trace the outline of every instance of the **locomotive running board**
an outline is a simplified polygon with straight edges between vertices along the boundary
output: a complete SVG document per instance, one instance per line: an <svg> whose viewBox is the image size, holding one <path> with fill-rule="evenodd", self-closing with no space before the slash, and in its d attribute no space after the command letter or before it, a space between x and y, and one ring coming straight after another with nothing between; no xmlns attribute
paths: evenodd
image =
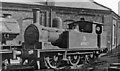
<svg viewBox="0 0 120 71"><path fill-rule="evenodd" d="M74 53L67 53L67 55L81 55L88 54L92 54L94 52L83 52L79 53L81 52L78 52Z"/></svg>
<svg viewBox="0 0 120 71"><path fill-rule="evenodd" d="M94 49L89 48L85 49L87 48L81 48L77 49L34 49L40 52L56 52L69 51L67 52L72 51L78 52L81 51L87 51L85 52L90 51L98 51L102 49L96 48L92 48Z"/></svg>

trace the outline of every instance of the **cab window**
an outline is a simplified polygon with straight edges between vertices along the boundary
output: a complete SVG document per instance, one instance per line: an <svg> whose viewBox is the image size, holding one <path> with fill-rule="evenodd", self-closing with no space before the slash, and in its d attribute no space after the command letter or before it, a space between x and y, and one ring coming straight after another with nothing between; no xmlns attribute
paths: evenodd
<svg viewBox="0 0 120 71"><path fill-rule="evenodd" d="M93 26L91 25L93 25L92 22L84 21L80 21L79 24L79 31L82 32L88 33L92 33L93 29L92 31Z"/></svg>

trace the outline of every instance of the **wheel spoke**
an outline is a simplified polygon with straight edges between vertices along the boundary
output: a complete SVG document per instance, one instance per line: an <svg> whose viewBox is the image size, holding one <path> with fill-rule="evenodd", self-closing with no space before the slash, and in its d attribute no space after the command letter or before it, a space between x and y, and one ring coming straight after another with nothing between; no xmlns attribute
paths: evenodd
<svg viewBox="0 0 120 71"><path fill-rule="evenodd" d="M94 54L91 54L90 57L92 60L94 58Z"/></svg>
<svg viewBox="0 0 120 71"><path fill-rule="evenodd" d="M91 56L87 55L85 57L85 62L88 63L90 62L90 57Z"/></svg>
<svg viewBox="0 0 120 71"><path fill-rule="evenodd" d="M68 56L68 58L70 62L71 65L74 66L78 65L80 61L80 56L74 55L76 56Z"/></svg>
<svg viewBox="0 0 120 71"><path fill-rule="evenodd" d="M46 57L46 61L50 68L57 69L58 69L59 63L59 57L55 56L51 57Z"/></svg>

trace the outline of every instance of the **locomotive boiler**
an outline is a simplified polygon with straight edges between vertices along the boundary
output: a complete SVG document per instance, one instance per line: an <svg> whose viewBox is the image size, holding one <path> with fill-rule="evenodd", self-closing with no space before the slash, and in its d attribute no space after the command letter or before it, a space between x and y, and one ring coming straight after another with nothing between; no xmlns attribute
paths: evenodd
<svg viewBox="0 0 120 71"><path fill-rule="evenodd" d="M22 44L22 49L16 51L15 54L21 58L22 59L21 64L24 65L32 65L36 68L34 69L49 68L56 69L60 69L66 66L66 65L71 66L77 66L83 63L87 63L91 61L90 60L98 57L98 56L106 46L106 32L103 31L103 26L105 26L101 23L99 23L87 21L83 18L77 21L73 21L67 25L67 29L62 29L62 24L63 22L60 17L53 18L53 20L52 27L45 27L41 25L40 24L40 10L38 9L34 9L33 12L33 24L31 24L25 29L24 34L24 41Z"/></svg>

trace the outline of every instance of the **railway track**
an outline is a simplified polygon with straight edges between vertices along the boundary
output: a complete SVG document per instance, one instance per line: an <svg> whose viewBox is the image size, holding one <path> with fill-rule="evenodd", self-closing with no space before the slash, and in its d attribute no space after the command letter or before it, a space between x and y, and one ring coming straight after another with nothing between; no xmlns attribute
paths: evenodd
<svg viewBox="0 0 120 71"><path fill-rule="evenodd" d="M76 67L71 66L73 67L69 67L67 66L59 70L48 69L36 70L28 70L31 71L120 71L120 62L117 62L120 60L118 59L120 54L119 52L115 52L117 53L113 53L108 55L101 56L101 57L94 60L90 61L90 63L85 63L80 65ZM26 69L22 69L24 70L2 70L5 71L29 71Z"/></svg>
<svg viewBox="0 0 120 71"><path fill-rule="evenodd" d="M29 69L29 71L120 71L120 63L112 63L112 64L110 64L110 66L105 66L105 64L106 62L103 61L103 62L95 62L91 64L84 64L76 68L72 68L72 69L70 67L67 67L63 69L60 69L60 70L53 70L53 69L32 70L32 69L31 70ZM19 70L3 70L3 71L28 71L28 69L19 69ZM95 66L92 67L89 67L90 65L94 64ZM102 66L101 68L100 66ZM104 65L105 67L103 67ZM106 64L107 65L107 64ZM103 65L103 66L102 65Z"/></svg>

